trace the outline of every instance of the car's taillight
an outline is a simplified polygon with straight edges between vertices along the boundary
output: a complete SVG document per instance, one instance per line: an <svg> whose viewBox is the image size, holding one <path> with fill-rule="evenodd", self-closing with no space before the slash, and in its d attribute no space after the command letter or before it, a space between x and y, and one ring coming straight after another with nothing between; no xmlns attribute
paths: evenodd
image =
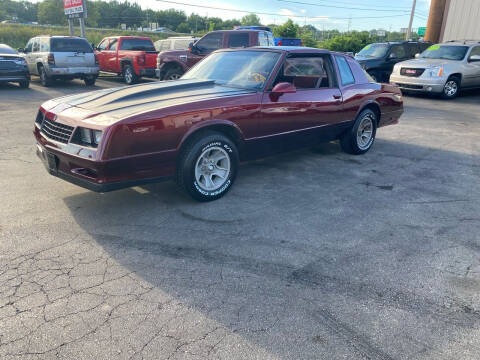
<svg viewBox="0 0 480 360"><path fill-rule="evenodd" d="M99 63L98 58L96 54L94 54L95 61L95 65L99 65Z"/></svg>
<svg viewBox="0 0 480 360"><path fill-rule="evenodd" d="M137 63L140 65L145 65L146 61L145 54L138 56L137 59Z"/></svg>
<svg viewBox="0 0 480 360"><path fill-rule="evenodd" d="M55 65L55 60L54 55L53 53L49 53L48 56L48 64L53 65Z"/></svg>
<svg viewBox="0 0 480 360"><path fill-rule="evenodd" d="M282 46L283 45L283 41L281 39L278 43L278 46Z"/></svg>

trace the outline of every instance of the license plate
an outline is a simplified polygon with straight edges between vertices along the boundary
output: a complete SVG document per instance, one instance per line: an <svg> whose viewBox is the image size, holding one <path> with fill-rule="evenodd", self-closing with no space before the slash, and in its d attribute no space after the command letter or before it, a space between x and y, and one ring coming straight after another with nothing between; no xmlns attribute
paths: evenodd
<svg viewBox="0 0 480 360"><path fill-rule="evenodd" d="M44 164L47 169L51 172L57 172L58 164L58 159L54 154L50 153L46 150L41 145L37 144L37 155L40 157Z"/></svg>
<svg viewBox="0 0 480 360"><path fill-rule="evenodd" d="M408 74L416 74L416 70L407 69L406 72Z"/></svg>

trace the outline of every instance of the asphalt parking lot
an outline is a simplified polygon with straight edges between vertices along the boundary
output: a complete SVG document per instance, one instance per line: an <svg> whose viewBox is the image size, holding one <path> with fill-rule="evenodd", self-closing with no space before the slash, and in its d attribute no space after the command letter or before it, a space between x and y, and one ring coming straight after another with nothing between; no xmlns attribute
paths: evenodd
<svg viewBox="0 0 480 360"><path fill-rule="evenodd" d="M400 359L479 359L480 347L480 91L469 92L452 101L412 96L405 97L405 112L400 124L380 129L373 149L363 157L344 154L335 142L242 165L236 184L226 197L211 203L196 203L176 189L172 181L102 194L93 193L48 175L35 153L33 122L39 105L50 98L87 90L79 80L45 89L35 79L28 91L9 85L0 89L0 359ZM96 89L122 85L118 79L99 80Z"/></svg>

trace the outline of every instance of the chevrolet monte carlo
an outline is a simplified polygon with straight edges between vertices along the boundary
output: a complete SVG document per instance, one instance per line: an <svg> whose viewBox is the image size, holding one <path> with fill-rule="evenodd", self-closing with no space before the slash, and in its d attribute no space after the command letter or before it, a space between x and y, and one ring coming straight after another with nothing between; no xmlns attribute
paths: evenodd
<svg viewBox="0 0 480 360"><path fill-rule="evenodd" d="M226 194L234 182L240 162L295 148L338 139L343 150L352 154L363 154L372 147L378 127L397 123L403 111L403 102L400 91L396 85L373 83L354 59L339 53L301 47L261 47L237 50L221 50L213 53L195 66L180 79L90 92L51 100L41 105L35 121L34 135L37 143L37 153L44 163L49 173L70 182L94 191L103 192L143 184L173 177L180 187L195 199L201 201L215 200Z"/></svg>

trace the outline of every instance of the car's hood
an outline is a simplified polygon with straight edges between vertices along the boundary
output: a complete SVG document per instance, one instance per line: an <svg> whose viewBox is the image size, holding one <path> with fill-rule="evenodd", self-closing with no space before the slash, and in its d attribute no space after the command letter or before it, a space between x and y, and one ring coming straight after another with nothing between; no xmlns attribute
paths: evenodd
<svg viewBox="0 0 480 360"><path fill-rule="evenodd" d="M377 61L381 60L381 58L369 57L359 56L355 56L355 60L359 61L357 62L362 62Z"/></svg>
<svg viewBox="0 0 480 360"><path fill-rule="evenodd" d="M57 115L59 120L63 117L99 125L108 125L137 114L160 110L169 107L200 101L251 93L255 90L241 89L217 85L211 80L177 80L176 81L154 82L146 84L109 89L62 97L47 102L41 105L44 109Z"/></svg>
<svg viewBox="0 0 480 360"><path fill-rule="evenodd" d="M406 67L428 68L435 66L445 65L454 62L458 62L454 60L438 59L424 59L420 58L418 59L414 59L401 62L397 64L397 66Z"/></svg>

